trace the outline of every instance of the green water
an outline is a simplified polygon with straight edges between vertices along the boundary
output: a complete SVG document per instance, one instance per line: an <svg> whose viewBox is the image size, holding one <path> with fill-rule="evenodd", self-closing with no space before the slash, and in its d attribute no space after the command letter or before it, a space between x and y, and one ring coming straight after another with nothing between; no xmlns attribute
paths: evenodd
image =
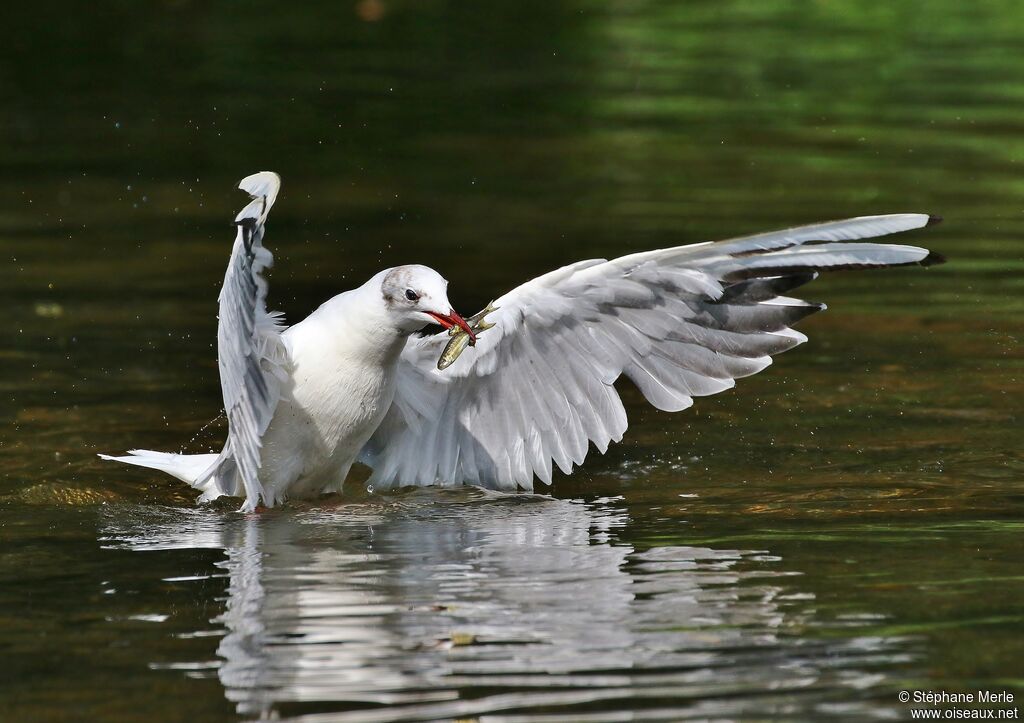
<svg viewBox="0 0 1024 723"><path fill-rule="evenodd" d="M1008 690L1024 696L1024 457L1020 450L1024 357L1024 62L1020 3L902 2L472 3L366 1L240 4L182 1L7 6L0 52L0 361L0 720L412 720L449 718L519 720L910 718L898 690ZM191 492L168 477L100 463L94 453L135 447L202 452L220 445L219 394L215 360L215 298L232 237L239 177L266 168L285 178L266 243L277 252L271 301L293 320L388 264L427 262L449 277L455 306L470 313L511 286L562 263L850 215L906 211L941 213L946 222L911 237L951 258L946 266L821 278L804 295L831 307L800 326L812 339L754 378L677 416L655 412L624 387L632 425L625 441L540 497L422 490L375 496L351 485L344 495L244 518L228 504L197 509Z"/></svg>

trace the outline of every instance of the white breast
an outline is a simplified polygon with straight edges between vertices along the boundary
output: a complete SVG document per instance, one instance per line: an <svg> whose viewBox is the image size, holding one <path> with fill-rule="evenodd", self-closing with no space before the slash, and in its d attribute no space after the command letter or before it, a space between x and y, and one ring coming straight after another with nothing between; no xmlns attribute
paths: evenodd
<svg viewBox="0 0 1024 723"><path fill-rule="evenodd" d="M291 360L290 377L285 384L273 419L264 437L261 482L292 498L311 497L326 491L338 491L352 464L389 409L395 394L395 367L406 337L364 328L347 320L344 310L345 295L341 295L283 334L283 339Z"/></svg>

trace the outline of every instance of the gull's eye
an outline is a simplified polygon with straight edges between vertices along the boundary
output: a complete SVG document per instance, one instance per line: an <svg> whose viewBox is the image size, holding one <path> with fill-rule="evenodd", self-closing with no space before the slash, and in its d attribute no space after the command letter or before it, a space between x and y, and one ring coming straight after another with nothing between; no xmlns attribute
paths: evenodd
<svg viewBox="0 0 1024 723"><path fill-rule="evenodd" d="M406 298L410 301L416 301L420 298L418 294L412 289L406 289L405 294Z"/></svg>

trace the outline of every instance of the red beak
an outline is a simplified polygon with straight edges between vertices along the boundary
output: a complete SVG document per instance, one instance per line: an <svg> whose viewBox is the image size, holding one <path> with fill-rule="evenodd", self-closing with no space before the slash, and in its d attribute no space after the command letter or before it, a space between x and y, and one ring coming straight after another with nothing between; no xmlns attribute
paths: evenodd
<svg viewBox="0 0 1024 723"><path fill-rule="evenodd" d="M476 336L464 318L452 309L448 315L444 315L429 311L427 313L446 329L457 326L468 334L473 345L476 341Z"/></svg>

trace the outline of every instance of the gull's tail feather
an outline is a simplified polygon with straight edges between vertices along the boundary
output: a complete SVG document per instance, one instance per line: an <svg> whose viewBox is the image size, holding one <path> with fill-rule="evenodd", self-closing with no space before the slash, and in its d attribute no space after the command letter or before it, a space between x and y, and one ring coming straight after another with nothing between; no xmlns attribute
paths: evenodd
<svg viewBox="0 0 1024 723"><path fill-rule="evenodd" d="M210 501L225 494L233 494L233 491L224 489L217 475L204 475L220 455L216 454L204 454L186 455L146 450L129 450L128 456L114 456L103 454L98 455L101 459L159 470L189 484L203 493L198 500L203 502Z"/></svg>

